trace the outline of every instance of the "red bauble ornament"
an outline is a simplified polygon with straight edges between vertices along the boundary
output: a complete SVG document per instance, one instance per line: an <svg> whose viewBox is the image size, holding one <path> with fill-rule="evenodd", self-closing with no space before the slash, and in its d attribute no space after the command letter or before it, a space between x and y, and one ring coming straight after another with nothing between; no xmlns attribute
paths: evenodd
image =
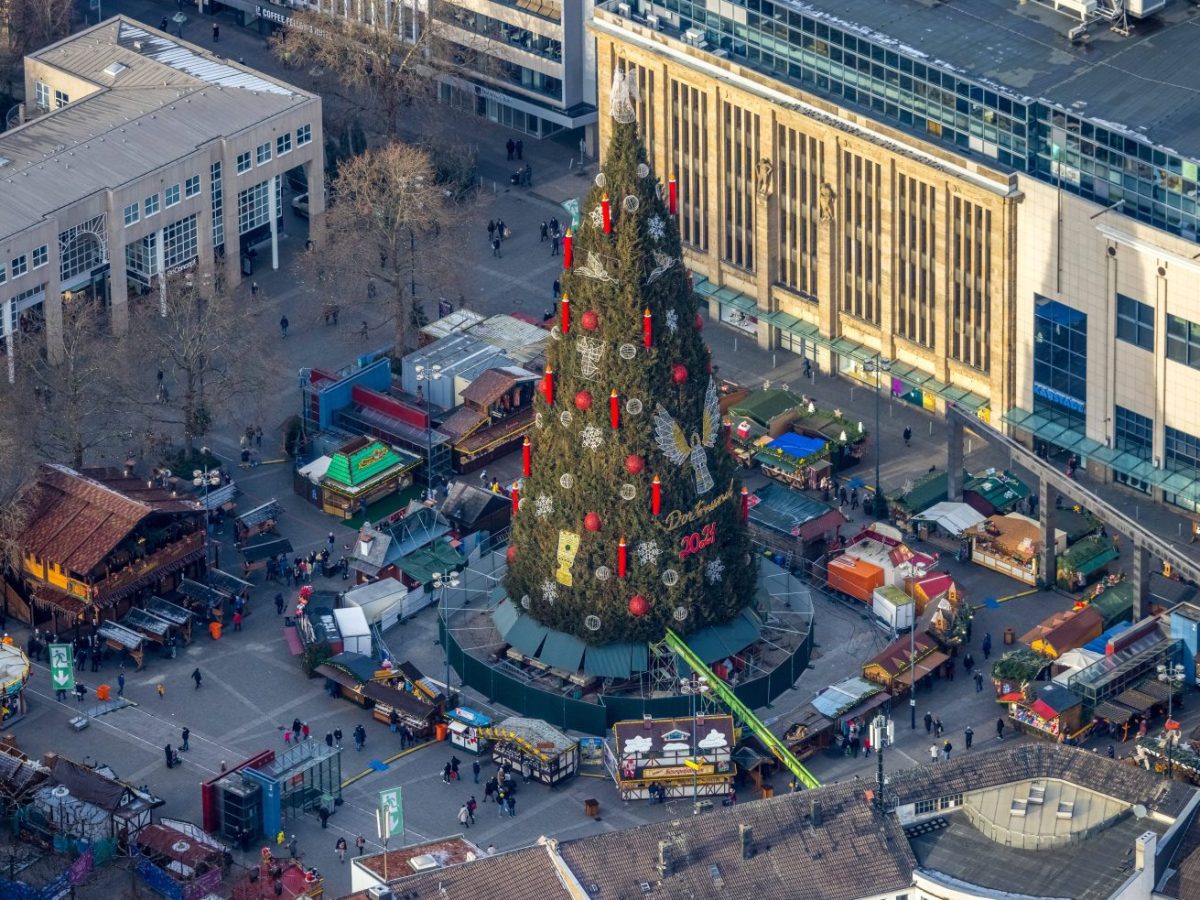
<svg viewBox="0 0 1200 900"><path fill-rule="evenodd" d="M681 364L677 364L672 367L672 377L675 383L680 384L686 381L688 374L687 368Z"/></svg>
<svg viewBox="0 0 1200 900"><path fill-rule="evenodd" d="M585 390L581 390L575 396L574 403L578 409L585 411L589 409L592 403L592 397L589 391Z"/></svg>
<svg viewBox="0 0 1200 900"><path fill-rule="evenodd" d="M602 524L601 517L594 511L586 514L584 518L584 526L587 531L592 532L596 532L600 531Z"/></svg>
<svg viewBox="0 0 1200 900"><path fill-rule="evenodd" d="M636 475L644 471L645 465L645 461L643 457L637 454L632 454L627 456L624 462L625 469L629 474Z"/></svg>
<svg viewBox="0 0 1200 900"><path fill-rule="evenodd" d="M583 313L581 320L582 327L586 330L593 331L597 329L599 324L598 316L593 310L588 310Z"/></svg>
<svg viewBox="0 0 1200 900"><path fill-rule="evenodd" d="M705 322L702 313L697 313L694 320L694 329L697 331L701 331L704 327Z"/></svg>
<svg viewBox="0 0 1200 900"><path fill-rule="evenodd" d="M515 545L511 544L507 547L506 558L509 564L513 563L517 556L517 549Z"/></svg>
<svg viewBox="0 0 1200 900"><path fill-rule="evenodd" d="M639 594L632 597L628 604L629 611L633 616L640 617L645 615L649 609L649 604L645 597Z"/></svg>

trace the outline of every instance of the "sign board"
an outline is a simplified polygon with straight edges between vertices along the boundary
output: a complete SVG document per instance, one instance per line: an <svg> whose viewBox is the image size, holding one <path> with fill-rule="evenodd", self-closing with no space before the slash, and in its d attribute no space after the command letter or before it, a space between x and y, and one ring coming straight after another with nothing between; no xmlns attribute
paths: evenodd
<svg viewBox="0 0 1200 900"><path fill-rule="evenodd" d="M382 791L379 795L378 831L380 839L384 841L404 831L402 788L398 787Z"/></svg>
<svg viewBox="0 0 1200 900"><path fill-rule="evenodd" d="M53 689L71 691L74 687L73 645L69 644L50 644L49 649L49 669Z"/></svg>

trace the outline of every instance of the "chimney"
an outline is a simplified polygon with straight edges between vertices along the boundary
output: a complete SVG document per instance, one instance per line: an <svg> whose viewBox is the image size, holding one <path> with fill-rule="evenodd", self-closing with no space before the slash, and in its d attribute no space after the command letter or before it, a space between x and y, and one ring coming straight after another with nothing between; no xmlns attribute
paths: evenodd
<svg viewBox="0 0 1200 900"><path fill-rule="evenodd" d="M374 536L367 528L365 524L359 531L359 555L363 557L369 556Z"/></svg>
<svg viewBox="0 0 1200 900"><path fill-rule="evenodd" d="M657 868L661 877L665 878L671 876L674 870L673 847L670 841L663 840L658 842L658 860Z"/></svg>
<svg viewBox="0 0 1200 900"><path fill-rule="evenodd" d="M811 811L810 822L813 827L819 827L823 825L823 816L820 801L814 798L811 802Z"/></svg>
<svg viewBox="0 0 1200 900"><path fill-rule="evenodd" d="M753 858L756 852L753 841L753 831L752 826L745 824L739 824L738 828L742 857L745 861Z"/></svg>
<svg viewBox="0 0 1200 900"><path fill-rule="evenodd" d="M1153 870L1157 839L1156 833L1148 831L1135 840L1135 867L1137 871L1144 871L1148 868Z"/></svg>

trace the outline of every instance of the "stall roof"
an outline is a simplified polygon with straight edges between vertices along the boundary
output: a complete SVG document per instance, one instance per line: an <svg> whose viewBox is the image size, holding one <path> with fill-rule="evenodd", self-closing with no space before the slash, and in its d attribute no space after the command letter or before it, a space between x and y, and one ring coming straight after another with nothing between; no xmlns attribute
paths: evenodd
<svg viewBox="0 0 1200 900"><path fill-rule="evenodd" d="M343 598L343 603L360 608L368 621L379 622L389 608L398 604L408 592L404 585L395 579L389 577L354 588L346 593Z"/></svg>
<svg viewBox="0 0 1200 900"><path fill-rule="evenodd" d="M1065 711L1073 708L1081 704L1081 698L1065 687L1052 682L1039 686L1038 691L1038 697L1034 705L1036 712L1039 705L1052 711L1052 715L1046 716L1042 712L1037 713L1044 718L1053 718Z"/></svg>
<svg viewBox="0 0 1200 900"><path fill-rule="evenodd" d="M458 569L467 562L448 542L439 540L428 546L418 549L397 561L397 565L404 573L414 580L424 584L431 583L434 572L445 572Z"/></svg>
<svg viewBox="0 0 1200 900"><path fill-rule="evenodd" d="M355 491L361 489L371 482L391 473L412 468L421 463L418 457L391 447L381 441L360 437L352 440L335 451L323 479L344 490Z"/></svg>
<svg viewBox="0 0 1200 900"><path fill-rule="evenodd" d="M248 563L252 563L270 558L274 556L293 553L293 548L289 540L280 538L270 538L266 540L241 545L240 552L244 560Z"/></svg>
<svg viewBox="0 0 1200 900"><path fill-rule="evenodd" d="M538 657L549 666L569 672L575 672L580 669L586 647L584 643L574 636L556 630L552 630L547 632L543 645Z"/></svg>
<svg viewBox="0 0 1200 900"><path fill-rule="evenodd" d="M584 671L597 677L628 678L632 672L630 647L627 643L597 647L587 647L584 659Z"/></svg>
<svg viewBox="0 0 1200 900"><path fill-rule="evenodd" d="M730 407L729 411L730 415L748 418L766 428L775 419L799 408L803 402L801 396L781 389L769 389L751 392L747 397Z"/></svg>
<svg viewBox="0 0 1200 900"><path fill-rule="evenodd" d="M851 677L828 687L813 699L812 705L825 716L831 719L836 719L843 713L860 704L864 700L883 691L880 685L859 677Z"/></svg>
<svg viewBox="0 0 1200 900"><path fill-rule="evenodd" d="M361 683L366 683L372 681L378 669L376 662L370 657L359 653L343 652L328 659L326 664L340 669L352 675Z"/></svg>
<svg viewBox="0 0 1200 900"><path fill-rule="evenodd" d="M1008 511L1017 503L1029 495L1031 489L1018 478L1008 471L999 472L993 469L970 476L964 482L962 488L964 492L973 492L997 511Z"/></svg>
<svg viewBox="0 0 1200 900"><path fill-rule="evenodd" d="M957 537L967 530L985 521L985 517L972 507L965 503L949 501L941 501L914 516L913 519L932 521L945 531Z"/></svg>
<svg viewBox="0 0 1200 900"><path fill-rule="evenodd" d="M1109 640L1132 626L1132 622L1119 622L1103 632L1097 637L1080 648L1103 656L1107 650L1107 645Z"/></svg>
<svg viewBox="0 0 1200 900"><path fill-rule="evenodd" d="M827 505L812 499L801 493L778 484L766 484L755 491L758 502L751 506L749 513L751 523L756 526L803 540L808 540L835 529L847 521L844 515Z"/></svg>
<svg viewBox="0 0 1200 900"><path fill-rule="evenodd" d="M909 668L913 654L919 661L935 651L938 643L926 632L919 632L914 635L898 638L877 655L864 663L864 669L869 666L876 665L883 669L889 676L894 677Z"/></svg>
<svg viewBox="0 0 1200 900"><path fill-rule="evenodd" d="M549 754L558 755L572 751L579 745L577 741L540 719L521 717L510 717L497 724L496 729L511 731L518 735L535 747L542 749L542 745L551 745L552 748L544 748Z"/></svg>
<svg viewBox="0 0 1200 900"><path fill-rule="evenodd" d="M322 455L298 469L298 474L314 484L319 484L320 480L326 475L332 461L331 457L326 455Z"/></svg>
<svg viewBox="0 0 1200 900"><path fill-rule="evenodd" d="M708 627L686 637L689 648L706 664L712 663L738 654L757 639L761 632L761 622L753 612L743 609L735 618L726 624Z"/></svg>
<svg viewBox="0 0 1200 900"><path fill-rule="evenodd" d="M776 451L794 459L804 459L828 447L828 442L823 439L792 433L786 433L769 442L766 446L770 451Z"/></svg>
<svg viewBox="0 0 1200 900"><path fill-rule="evenodd" d="M940 471L927 474L913 482L909 489L892 498L892 503L912 515L924 511L936 503L946 499L948 495L948 473Z"/></svg>

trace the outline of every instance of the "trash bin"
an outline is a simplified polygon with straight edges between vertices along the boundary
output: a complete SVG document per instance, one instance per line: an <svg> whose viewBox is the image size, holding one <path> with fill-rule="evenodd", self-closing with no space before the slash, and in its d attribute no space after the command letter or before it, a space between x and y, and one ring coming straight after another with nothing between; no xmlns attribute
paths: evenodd
<svg viewBox="0 0 1200 900"><path fill-rule="evenodd" d="M584 804L584 815L588 817L596 817L599 813L599 802L595 799L585 799Z"/></svg>
<svg viewBox="0 0 1200 900"><path fill-rule="evenodd" d="M447 740L448 734L448 725L445 723L437 723L435 726L435 740L439 742Z"/></svg>
<svg viewBox="0 0 1200 900"><path fill-rule="evenodd" d="M1011 645L1015 643L1015 630L1011 627L1007 627L1004 632L1003 641L1005 645Z"/></svg>
<svg viewBox="0 0 1200 900"><path fill-rule="evenodd" d="M247 277L253 275L253 260L247 255L243 254L241 257L241 267L242 275Z"/></svg>
<svg viewBox="0 0 1200 900"><path fill-rule="evenodd" d="M111 690L109 684L100 684L96 690L96 697L98 701L108 701L110 698Z"/></svg>

